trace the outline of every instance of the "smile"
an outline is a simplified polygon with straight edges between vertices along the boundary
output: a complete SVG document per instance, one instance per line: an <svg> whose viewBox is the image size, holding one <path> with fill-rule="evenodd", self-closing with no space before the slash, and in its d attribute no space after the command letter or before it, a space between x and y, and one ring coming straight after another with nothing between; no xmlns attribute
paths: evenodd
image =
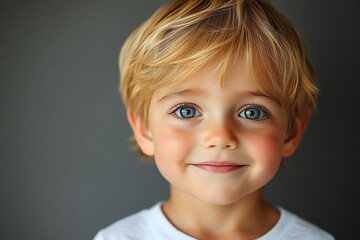
<svg viewBox="0 0 360 240"><path fill-rule="evenodd" d="M246 165L241 165L233 162L221 161L211 161L207 162L204 162L196 164L191 164L194 166L200 169L213 173L226 173L238 170L245 166Z"/></svg>

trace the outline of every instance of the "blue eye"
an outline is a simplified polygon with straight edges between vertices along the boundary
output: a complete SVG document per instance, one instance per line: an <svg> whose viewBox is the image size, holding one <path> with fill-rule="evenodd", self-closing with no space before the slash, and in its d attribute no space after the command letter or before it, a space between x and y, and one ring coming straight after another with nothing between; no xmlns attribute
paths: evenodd
<svg viewBox="0 0 360 240"><path fill-rule="evenodd" d="M241 117L252 120L257 120L266 116L268 114L265 111L258 107L249 107L242 111L239 115Z"/></svg>
<svg viewBox="0 0 360 240"><path fill-rule="evenodd" d="M185 106L180 107L175 110L175 114L181 118L193 118L201 115L196 108L193 108L195 107L185 105Z"/></svg>

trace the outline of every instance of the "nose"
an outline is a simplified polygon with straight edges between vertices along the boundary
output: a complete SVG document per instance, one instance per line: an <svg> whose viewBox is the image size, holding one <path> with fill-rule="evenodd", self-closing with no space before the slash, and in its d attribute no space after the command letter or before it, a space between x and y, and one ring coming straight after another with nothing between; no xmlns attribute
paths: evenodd
<svg viewBox="0 0 360 240"><path fill-rule="evenodd" d="M202 140L202 145L204 148L211 149L216 148L223 149L227 149L231 150L236 149L239 145L239 140L236 135L232 126L231 128L231 124L227 124L226 122L221 122L223 123L213 124L208 124L211 125L206 127L205 133Z"/></svg>

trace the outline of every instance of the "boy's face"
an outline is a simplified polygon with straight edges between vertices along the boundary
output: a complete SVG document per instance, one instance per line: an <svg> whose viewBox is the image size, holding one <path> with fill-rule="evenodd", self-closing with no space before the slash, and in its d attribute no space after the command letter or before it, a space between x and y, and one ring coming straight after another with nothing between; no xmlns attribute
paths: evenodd
<svg viewBox="0 0 360 240"><path fill-rule="evenodd" d="M250 79L240 58L233 66L229 67L222 86L220 86L220 71L214 72L218 62L211 64L192 76L181 86L181 90L163 89L155 92L150 103L148 128L143 127L142 133L145 137L145 142L139 143L144 152L150 155L154 154L156 164L160 172L172 186L173 191L179 191L202 201L213 204L230 204L262 188L275 174L279 168L282 156L290 148L296 148L287 138L288 112L276 99L261 93L259 88ZM261 83L262 88L267 89L271 87L265 80Z"/></svg>

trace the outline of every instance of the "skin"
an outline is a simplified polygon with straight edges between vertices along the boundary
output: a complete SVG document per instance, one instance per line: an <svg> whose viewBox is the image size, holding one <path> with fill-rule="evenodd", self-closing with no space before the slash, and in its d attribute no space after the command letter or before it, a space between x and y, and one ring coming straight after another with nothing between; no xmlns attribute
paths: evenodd
<svg viewBox="0 0 360 240"><path fill-rule="evenodd" d="M179 89L166 88L155 92L150 102L148 123L144 124L132 111L128 109L128 117L138 143L143 152L148 155L154 155L156 164L161 174L170 184L170 198L162 207L164 213L172 224L182 232L199 239L253 239L262 236L274 226L280 217L279 211L264 201L262 196L263 188L274 176L278 170L283 156L291 156L299 143L310 116L310 111L306 112L303 117L295 120L294 128L289 132L287 130L289 115L287 110L272 96L264 94L261 90L250 78L246 70L243 59L240 58L229 67L222 85L220 83L220 72L215 70L218 62L211 63L185 81ZM245 114L246 110L255 110L261 117L252 118ZM226 171L217 164L236 165L231 171ZM265 80L261 83L262 89L270 89L269 82ZM185 112L192 114L182 115L181 111ZM188 104L183 106L178 104Z"/></svg>

